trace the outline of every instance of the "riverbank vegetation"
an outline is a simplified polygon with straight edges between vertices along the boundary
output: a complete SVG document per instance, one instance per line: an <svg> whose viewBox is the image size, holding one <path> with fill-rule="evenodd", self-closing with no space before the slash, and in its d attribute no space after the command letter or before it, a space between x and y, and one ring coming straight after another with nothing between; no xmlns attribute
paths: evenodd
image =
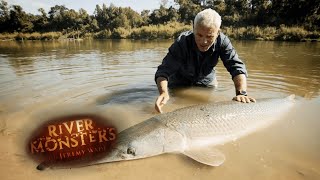
<svg viewBox="0 0 320 180"><path fill-rule="evenodd" d="M93 15L89 15L84 9L76 10L70 9L62 5L58 5L51 7L49 13L40 7L38 15L25 13L20 5L13 5L9 6L7 2L3 0L0 3L0 40L32 40L81 39L85 38L106 39L112 38L115 39L123 38L138 39L166 39L175 38L182 32L188 30L192 30L192 21L197 13L201 10L207 8L215 9L222 17L222 31L233 39L272 40L293 41L316 40L320 40L320 31L319 27L320 21L320 0L311 1L301 0L239 0L235 1L231 0L175 0L176 5L168 7L168 0L162 0L160 8L152 11L146 10L139 13L128 7L117 7L112 4L108 6L106 4L98 5L97 4Z"/></svg>

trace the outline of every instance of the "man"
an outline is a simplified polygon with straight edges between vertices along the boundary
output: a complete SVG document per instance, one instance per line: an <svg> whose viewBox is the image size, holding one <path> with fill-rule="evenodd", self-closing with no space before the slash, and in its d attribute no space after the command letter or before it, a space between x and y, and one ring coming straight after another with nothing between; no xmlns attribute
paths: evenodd
<svg viewBox="0 0 320 180"><path fill-rule="evenodd" d="M159 66L155 75L155 79L160 94L155 103L155 109L162 114L162 107L166 104L169 99L168 87L187 86L205 86L209 87L216 84L216 77L214 68L218 62L218 58L220 57L224 65L231 75L235 85L236 95L233 100L245 103L255 102L254 98L247 96L247 81L246 83L247 71L245 65L239 58L229 39L224 34L220 32L221 20L221 16L215 11L211 9L206 9L197 14L194 21L193 32L183 32L180 36L171 46L161 65Z"/></svg>

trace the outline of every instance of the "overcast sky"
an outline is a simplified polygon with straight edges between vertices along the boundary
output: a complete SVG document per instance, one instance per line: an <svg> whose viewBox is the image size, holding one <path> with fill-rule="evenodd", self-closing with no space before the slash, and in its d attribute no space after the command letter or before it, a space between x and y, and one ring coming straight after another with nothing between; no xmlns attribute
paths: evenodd
<svg viewBox="0 0 320 180"><path fill-rule="evenodd" d="M134 10L140 13L143 9L153 10L160 7L160 4L161 0L4 0L10 5L20 5L26 13L39 14L37 10L41 8L45 9L47 13L51 7L55 5L64 5L68 8L71 9L78 10L81 8L86 9L89 15L93 14L96 5L99 4L101 7L104 2L108 7L112 2L115 6L127 7L131 7ZM173 4L173 0L168 0L169 5Z"/></svg>

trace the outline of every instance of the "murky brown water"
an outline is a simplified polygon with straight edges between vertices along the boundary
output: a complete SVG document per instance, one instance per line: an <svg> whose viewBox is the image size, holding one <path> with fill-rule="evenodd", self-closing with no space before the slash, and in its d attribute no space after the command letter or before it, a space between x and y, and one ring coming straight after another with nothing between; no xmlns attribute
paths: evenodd
<svg viewBox="0 0 320 180"><path fill-rule="evenodd" d="M226 154L227 160L222 166L214 168L200 164L182 155L169 154L140 160L106 164L88 167L71 169L49 170L40 172L35 169L37 164L27 157L23 147L25 140L33 128L45 119L58 114L68 114L76 112L94 112L106 117L111 117L118 123L121 130L155 115L154 102L158 94L153 78L157 67L166 53L172 41L152 41L108 40L104 41L56 42L0 42L0 179L100 179L104 178L129 179L264 179L320 179L320 119L320 43L292 43L282 42L234 41L234 45L240 56L246 63L249 71L248 88L249 94L256 98L285 96L291 94L296 94L298 101L294 111L281 121L273 126L231 143L218 147ZM188 88L171 92L171 98L164 110L168 112L178 108L195 104L210 102L227 101L233 98L234 92L233 82L221 63L217 66L219 86L215 89Z"/></svg>

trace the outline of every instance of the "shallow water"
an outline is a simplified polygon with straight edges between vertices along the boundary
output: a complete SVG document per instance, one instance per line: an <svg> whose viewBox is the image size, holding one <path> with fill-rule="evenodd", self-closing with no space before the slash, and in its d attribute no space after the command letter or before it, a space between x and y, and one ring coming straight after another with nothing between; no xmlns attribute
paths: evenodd
<svg viewBox="0 0 320 180"><path fill-rule="evenodd" d="M261 42L257 41L234 41L233 44L249 70L248 93L255 98L286 96L290 94L297 94L297 106L279 122L270 127L236 141L218 147L226 154L227 160L222 166L213 168L198 163L182 155L168 154L140 160L105 164L81 168L50 170L40 172L35 169L37 164L28 158L23 147L25 140L39 123L53 116L75 113L91 112L113 119L120 131L155 115L154 102L158 94L154 81L154 73L172 42L171 40L155 41L107 40L103 41L55 42L0 42L0 141L0 175L1 179L65 179L99 179L103 178L132 179L210 179L214 178L227 179L320 179L320 140L319 122L320 92L320 43ZM220 62L217 68L218 87L214 89L198 88L188 88L171 91L171 99L164 108L165 112L191 105L209 102L230 101L234 95L234 86L229 74Z"/></svg>

